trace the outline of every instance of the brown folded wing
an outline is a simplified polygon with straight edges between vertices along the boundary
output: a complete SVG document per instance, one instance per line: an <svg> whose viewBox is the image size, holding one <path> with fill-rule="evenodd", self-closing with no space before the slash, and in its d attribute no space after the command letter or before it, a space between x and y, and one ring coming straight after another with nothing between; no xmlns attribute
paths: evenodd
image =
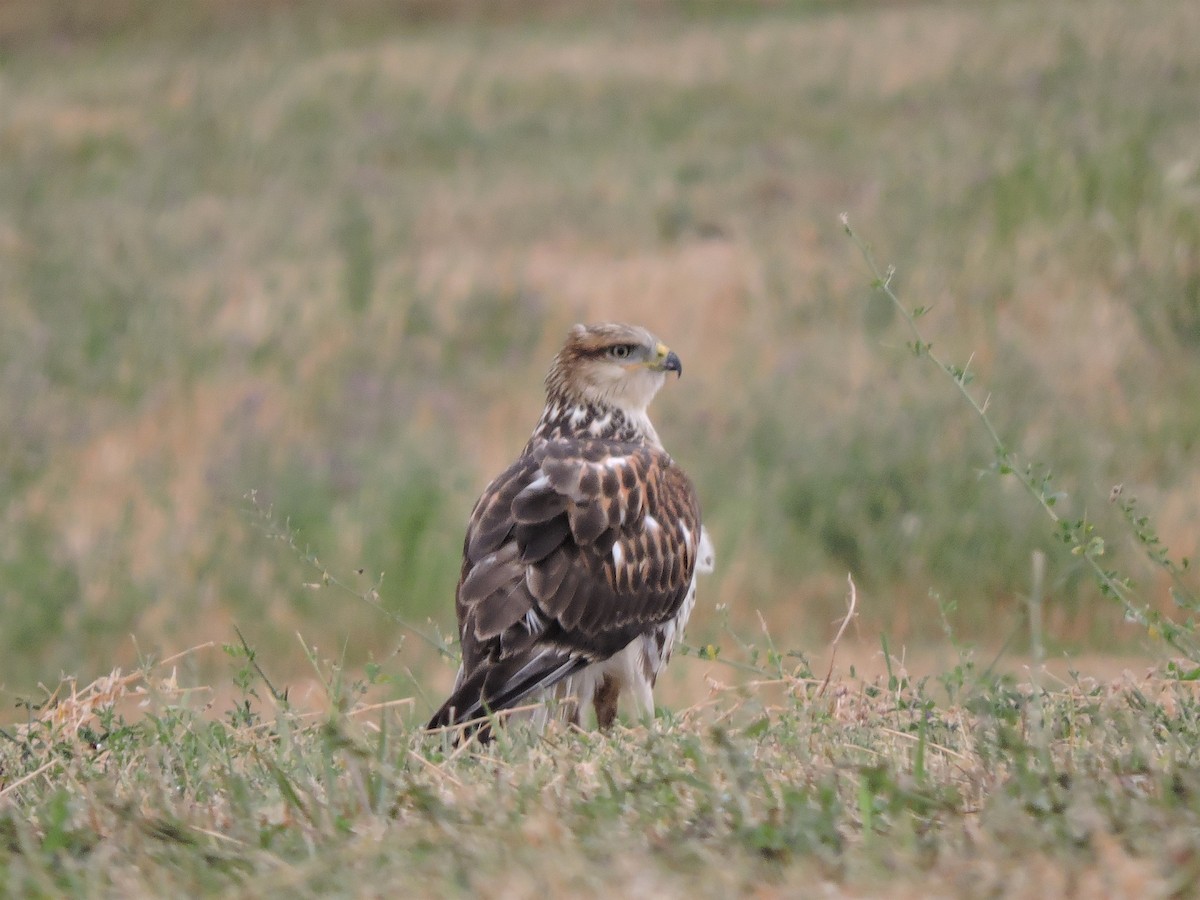
<svg viewBox="0 0 1200 900"><path fill-rule="evenodd" d="M642 445L593 440L562 440L539 445L491 483L477 503L467 533L457 603L464 668L457 690L430 724L448 724L516 704L538 688L544 688L589 663L604 659L623 649L635 637L677 615L694 573L700 537L700 509L692 484L666 453Z"/></svg>

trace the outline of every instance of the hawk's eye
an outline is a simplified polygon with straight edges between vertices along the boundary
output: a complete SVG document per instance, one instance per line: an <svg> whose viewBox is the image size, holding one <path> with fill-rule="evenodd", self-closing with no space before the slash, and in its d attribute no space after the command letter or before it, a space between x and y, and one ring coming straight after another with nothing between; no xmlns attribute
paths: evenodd
<svg viewBox="0 0 1200 900"><path fill-rule="evenodd" d="M627 359L633 351L634 347L631 345L617 345L610 350L610 355L617 359Z"/></svg>

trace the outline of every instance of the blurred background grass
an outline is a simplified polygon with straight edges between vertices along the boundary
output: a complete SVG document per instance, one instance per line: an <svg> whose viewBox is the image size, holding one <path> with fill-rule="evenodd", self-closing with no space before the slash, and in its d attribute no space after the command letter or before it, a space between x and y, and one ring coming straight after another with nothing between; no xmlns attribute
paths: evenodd
<svg viewBox="0 0 1200 900"><path fill-rule="evenodd" d="M655 417L668 448L697 479L720 560L694 619L693 639L717 636L725 603L734 628L755 628L761 610L778 645L809 651L826 643L849 570L859 582L864 631L911 643L943 641L935 594L951 606L957 636L995 644L1020 627L1032 552L1047 551L1050 637L1061 647L1119 649L1137 641L1016 487L986 473L991 451L963 405L903 348L904 336L837 223L843 210L897 272L897 286L909 304L934 306L923 325L945 357L971 365L994 394L990 412L1011 444L1053 465L1069 511L1109 521L1112 484L1138 496L1175 554L1193 555L1200 541L1200 106L1200 7L1192 0L1162 0L1152 14L1123 0L966 3L734 3L431 2L9 2L0 7L0 682L11 695L67 671L86 677L147 654L244 632L273 672L289 675L307 667L296 633L353 666L370 658L444 682L452 671L379 611L320 581L243 499L252 488L338 578L365 592L384 571L380 604L411 621L449 629L464 521L479 490L519 449L540 412L541 377L566 328L575 320L626 319L646 323L682 355L688 376L659 395ZM1157 603L1167 591L1123 540L1109 548Z"/></svg>

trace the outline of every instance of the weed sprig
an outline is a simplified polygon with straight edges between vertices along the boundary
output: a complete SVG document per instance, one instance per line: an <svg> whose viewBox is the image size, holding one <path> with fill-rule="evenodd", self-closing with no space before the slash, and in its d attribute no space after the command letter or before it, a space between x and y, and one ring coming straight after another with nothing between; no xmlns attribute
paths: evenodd
<svg viewBox="0 0 1200 900"><path fill-rule="evenodd" d="M862 255L873 277L872 287L886 297L902 317L912 338L905 344L917 359L927 359L949 379L985 430L993 449L992 469L1000 475L1014 477L1054 525L1057 537L1085 562L1104 596L1117 601L1127 620L1142 625L1152 637L1158 637L1192 662L1200 662L1200 639L1193 619L1183 623L1170 619L1136 594L1132 578L1102 563L1107 545L1086 513L1074 518L1059 515L1056 506L1067 494L1053 488L1051 467L1041 462L1023 459L1001 436L987 413L991 394L987 393L981 403L969 389L974 377L970 371L971 358L961 367L936 355L916 322L930 310L929 306L906 307L892 287L894 265L881 270L870 247L851 226L847 213L839 217L843 228ZM1188 558L1174 564L1160 541L1148 517L1135 512L1135 500L1121 500L1121 508L1135 541L1154 563L1170 573L1176 585L1172 593L1179 605L1193 612L1200 608L1193 594L1181 585L1181 575L1190 567ZM1120 494L1119 489L1114 489L1114 500Z"/></svg>

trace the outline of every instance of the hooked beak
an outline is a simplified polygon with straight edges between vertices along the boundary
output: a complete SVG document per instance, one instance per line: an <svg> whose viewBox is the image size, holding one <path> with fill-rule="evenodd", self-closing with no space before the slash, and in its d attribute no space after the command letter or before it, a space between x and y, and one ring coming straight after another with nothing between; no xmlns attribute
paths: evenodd
<svg viewBox="0 0 1200 900"><path fill-rule="evenodd" d="M682 374L682 366L680 358L664 344L660 342L657 346L655 359L647 364L653 371L667 372L675 372L679 378Z"/></svg>
<svg viewBox="0 0 1200 900"><path fill-rule="evenodd" d="M663 362L662 367L664 371L672 371L676 373L678 378L682 376L682 367L681 360L675 352L670 351Z"/></svg>

